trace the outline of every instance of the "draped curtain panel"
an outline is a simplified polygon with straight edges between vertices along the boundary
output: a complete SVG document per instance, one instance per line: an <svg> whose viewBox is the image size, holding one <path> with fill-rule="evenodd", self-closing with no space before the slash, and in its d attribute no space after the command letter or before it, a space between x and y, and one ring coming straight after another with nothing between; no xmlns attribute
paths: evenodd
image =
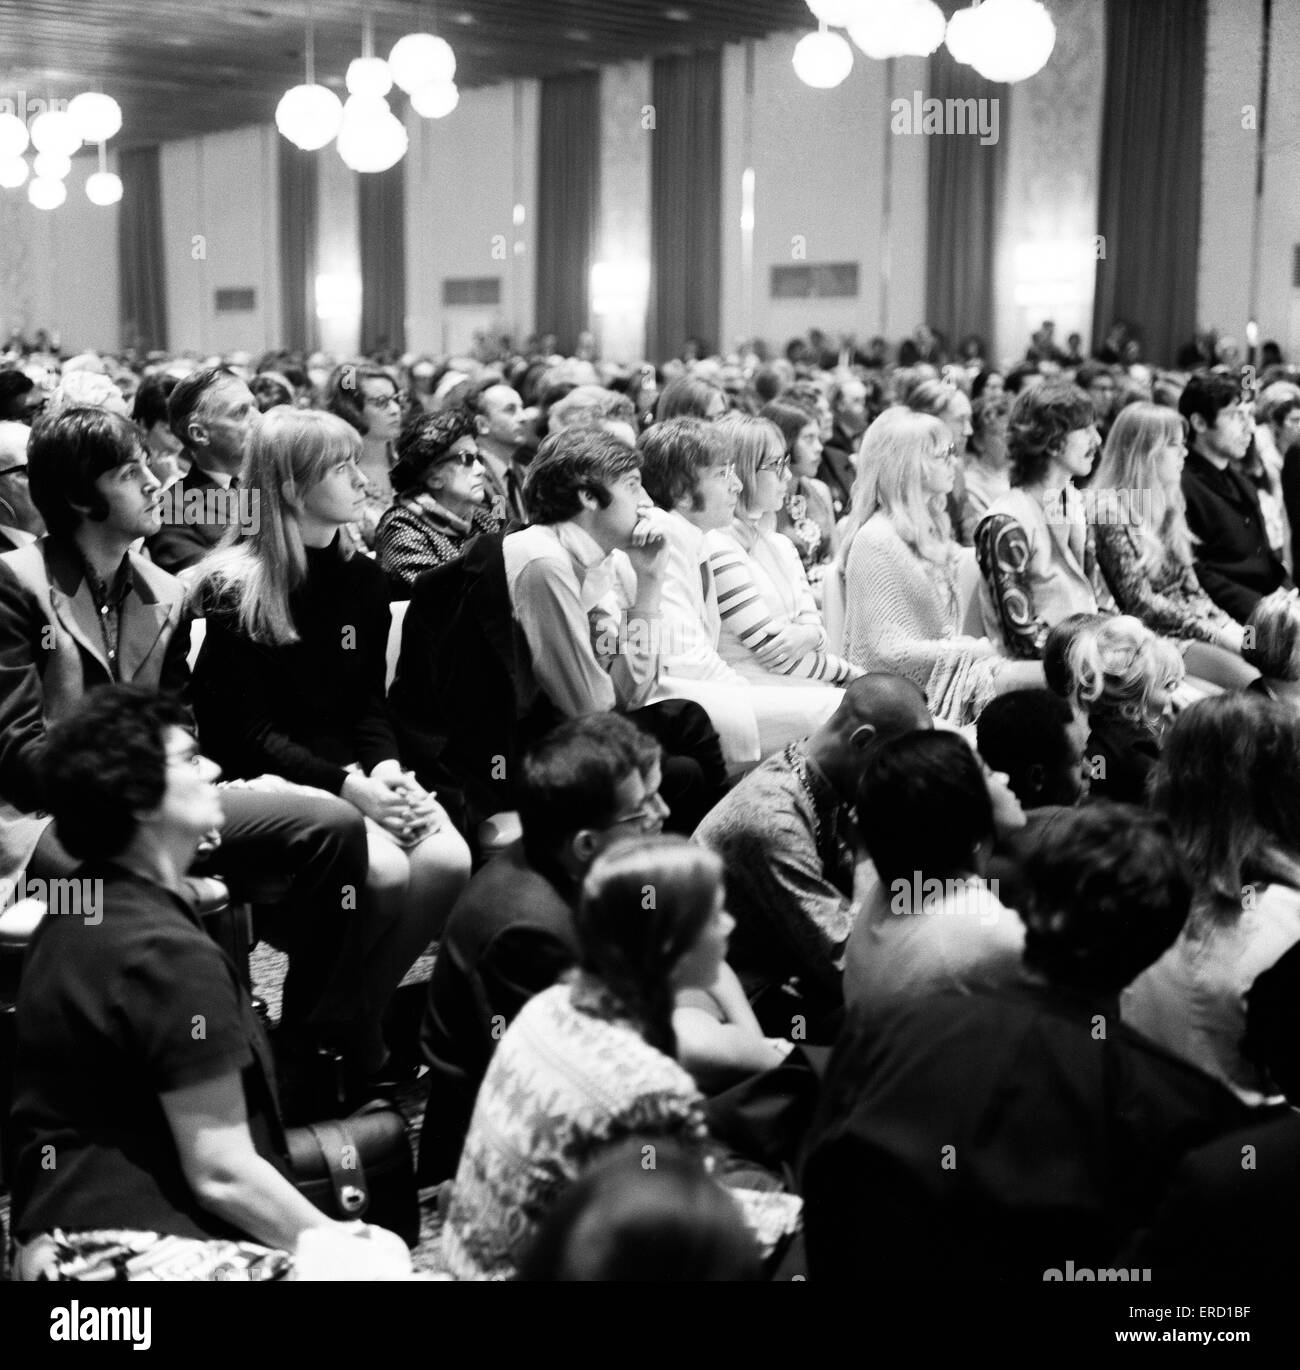
<svg viewBox="0 0 1300 1370"><path fill-rule="evenodd" d="M1117 320L1131 323L1140 335L1144 357L1165 365L1195 333L1207 21L1205 0L1107 0L1105 64L1098 231L1105 256L1097 261L1093 335L1099 341ZM1243 101L1255 98L1253 91L1243 91Z"/></svg>
<svg viewBox="0 0 1300 1370"><path fill-rule="evenodd" d="M119 305L122 347L144 351L165 350L169 346L162 227L162 206L159 149L156 145L121 152L118 159L118 173L124 186L119 219Z"/></svg>
<svg viewBox="0 0 1300 1370"><path fill-rule="evenodd" d="M599 149L600 98L599 73L586 72L575 75L544 78L541 84L538 179L536 311L537 333L556 335L558 350L569 355L576 347L579 334L590 327L590 280L600 196Z"/></svg>
<svg viewBox="0 0 1300 1370"><path fill-rule="evenodd" d="M359 173L360 260L362 289L361 347L365 355L379 353L399 356L405 349L405 180L406 158L391 169L381 173Z"/></svg>
<svg viewBox="0 0 1300 1370"><path fill-rule="evenodd" d="M1010 105L1008 86L987 81L970 66L956 62L942 46L929 61L929 89L922 93L921 113L924 121L925 99L943 101L942 131L925 136L928 152L926 323L945 334L952 349L967 334L976 334L985 341L988 355L998 355L995 334L995 266L1007 161L1007 117ZM912 96L911 124L916 123L916 96ZM996 130L995 141L982 141ZM975 104L948 105L958 100ZM949 14L957 5L944 5Z"/></svg>
<svg viewBox="0 0 1300 1370"><path fill-rule="evenodd" d="M705 344L700 355L707 355L719 346L722 218L722 58L719 50L653 61L652 98L655 121L651 154L651 272L647 328L651 357L658 360L682 356L687 338L698 338Z"/></svg>
<svg viewBox="0 0 1300 1370"><path fill-rule="evenodd" d="M317 273L317 238L319 211L318 153L301 151L282 138L277 140L279 152L278 180L280 213L279 220L279 253L282 288L281 337L284 347L309 353L319 346L315 302L315 280Z"/></svg>

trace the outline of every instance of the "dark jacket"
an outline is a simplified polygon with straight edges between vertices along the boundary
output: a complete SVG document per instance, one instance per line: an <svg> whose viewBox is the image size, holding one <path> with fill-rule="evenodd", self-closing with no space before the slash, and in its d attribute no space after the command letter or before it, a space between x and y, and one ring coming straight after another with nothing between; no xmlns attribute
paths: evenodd
<svg viewBox="0 0 1300 1370"><path fill-rule="evenodd" d="M237 522L237 491L226 493L207 472L193 464L188 473L163 493L163 527L145 544L155 564L175 575L195 564L220 541L230 525Z"/></svg>
<svg viewBox="0 0 1300 1370"><path fill-rule="evenodd" d="M830 491L836 516L843 516L851 506L852 489L856 473L853 457L862 438L853 439L836 423L830 439L823 449L821 460L816 477L825 483Z"/></svg>
<svg viewBox="0 0 1300 1370"><path fill-rule="evenodd" d="M1289 588L1291 583L1284 566L1270 547L1256 490L1232 462L1221 472L1196 450L1188 454L1182 476L1188 526L1198 542L1195 548L1195 568L1202 587L1217 605L1239 622L1245 623L1260 598L1279 588Z"/></svg>
<svg viewBox="0 0 1300 1370"><path fill-rule="evenodd" d="M472 815L482 817L513 807L513 768L522 745L545 722L538 717L532 730L519 715L516 687L521 653L528 650L514 627L502 554L502 534L482 534L470 542L461 558L422 573L415 581L403 626L401 650L389 698L402 761L426 787L440 788L449 778L463 793Z"/></svg>
<svg viewBox="0 0 1300 1370"><path fill-rule="evenodd" d="M529 864L520 839L474 876L454 906L438 948L421 1033L422 1052L430 1068L430 1092L421 1137L419 1164L422 1184L437 1183L455 1173L478 1091L497 1041L526 1001L551 985L577 960L578 950L572 919L571 890Z"/></svg>

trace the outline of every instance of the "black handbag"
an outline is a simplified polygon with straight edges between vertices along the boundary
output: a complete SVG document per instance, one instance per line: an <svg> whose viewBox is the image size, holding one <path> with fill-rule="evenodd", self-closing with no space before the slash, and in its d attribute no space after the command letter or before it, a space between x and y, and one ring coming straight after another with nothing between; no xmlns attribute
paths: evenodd
<svg viewBox="0 0 1300 1370"><path fill-rule="evenodd" d="M320 1210L341 1221L361 1220L397 1233L412 1249L419 1243L420 1215L413 1161L404 1115L392 1106L377 1100L346 1119L328 1121L290 1129L286 1133L293 1183Z"/></svg>

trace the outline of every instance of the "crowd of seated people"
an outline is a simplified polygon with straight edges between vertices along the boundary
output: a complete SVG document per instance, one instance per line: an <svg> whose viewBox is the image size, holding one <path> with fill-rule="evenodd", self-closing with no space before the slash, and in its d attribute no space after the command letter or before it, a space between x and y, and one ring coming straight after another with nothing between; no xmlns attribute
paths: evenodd
<svg viewBox="0 0 1300 1370"><path fill-rule="evenodd" d="M23 1279L284 1277L306 1232L379 1240L315 1207L294 1184L285 1127L389 1099L421 1112L417 1179L437 1201L434 1265L457 1279L862 1278L911 1266L963 1278L1048 1279L1065 1264L1218 1270L1242 1239L1179 1244L1197 1195L1228 1193L1241 1145L1281 1157L1258 1185L1282 1204L1300 1181L1284 1110L1300 1100L1293 999L1300 931L1300 601L1290 579L1300 500L1300 382L1279 358L1258 378L1223 341L1203 338L1158 372L1120 324L1090 358L1044 323L1021 361L999 367L976 337L955 350L925 324L896 350L813 334L785 348L622 367L505 344L454 357L68 357L21 347L0 368L0 879L94 881L104 936L51 912L37 922L18 984L13 1048L0 1052L0 1164L11 1193L9 1265ZM246 949L211 937L207 913L232 901L251 910L250 933L288 956L272 1033L250 1003ZM400 985L432 953L419 1016L394 1012ZM336 1063L341 1087L327 1102L311 1087L322 1058ZM1269 1229L1281 1278L1300 1270L1281 1233Z"/></svg>

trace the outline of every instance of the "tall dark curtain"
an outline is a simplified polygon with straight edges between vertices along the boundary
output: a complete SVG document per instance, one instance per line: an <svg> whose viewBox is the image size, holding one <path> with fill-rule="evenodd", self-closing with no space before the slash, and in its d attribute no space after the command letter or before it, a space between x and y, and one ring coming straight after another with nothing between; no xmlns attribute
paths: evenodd
<svg viewBox="0 0 1300 1370"><path fill-rule="evenodd" d="M317 235L319 211L318 153L301 151L282 138L277 140L279 151L278 183L280 212L279 253L281 280L281 337L284 347L305 352L315 350L319 344L315 304L315 280L317 273Z"/></svg>
<svg viewBox="0 0 1300 1370"><path fill-rule="evenodd" d="M653 61L652 96L656 122L651 156L651 261L648 335L650 356L657 359L681 356L687 338L701 338L705 354L717 348L720 319L722 157L721 136L721 52L714 51Z"/></svg>
<svg viewBox="0 0 1300 1370"><path fill-rule="evenodd" d="M1097 261L1093 337L1099 342L1115 321L1123 320L1137 326L1146 357L1167 364L1195 331L1201 192L1201 155L1207 20L1205 0L1107 0L1105 62L1098 232L1104 241L1105 259Z"/></svg>
<svg viewBox="0 0 1300 1370"><path fill-rule="evenodd" d="M984 145L978 132L948 132L925 139L928 149L927 254L926 322L946 334L951 347L967 334L979 334L992 354L996 353L994 280L996 251L1006 166L1008 86L988 81L969 66L955 62L945 46L938 49L929 62L929 89L922 94L945 102L952 100L998 101L997 141ZM944 9L950 14L958 5L946 4ZM971 129L971 121L967 112L965 128Z"/></svg>
<svg viewBox="0 0 1300 1370"><path fill-rule="evenodd" d="M360 258L362 291L361 345L363 353L401 353L405 348L405 159L392 168L382 173L359 173Z"/></svg>
<svg viewBox="0 0 1300 1370"><path fill-rule="evenodd" d="M590 310L589 285L597 222L600 188L599 161L599 73L586 72L575 75L551 77L542 80L539 136L536 312L537 332L555 334L560 352L572 353L580 333L589 327Z"/></svg>
<svg viewBox="0 0 1300 1370"><path fill-rule="evenodd" d="M168 340L159 149L155 146L123 151L118 158L118 172L123 184L118 237L119 273L119 307L122 346L146 351L167 349Z"/></svg>

